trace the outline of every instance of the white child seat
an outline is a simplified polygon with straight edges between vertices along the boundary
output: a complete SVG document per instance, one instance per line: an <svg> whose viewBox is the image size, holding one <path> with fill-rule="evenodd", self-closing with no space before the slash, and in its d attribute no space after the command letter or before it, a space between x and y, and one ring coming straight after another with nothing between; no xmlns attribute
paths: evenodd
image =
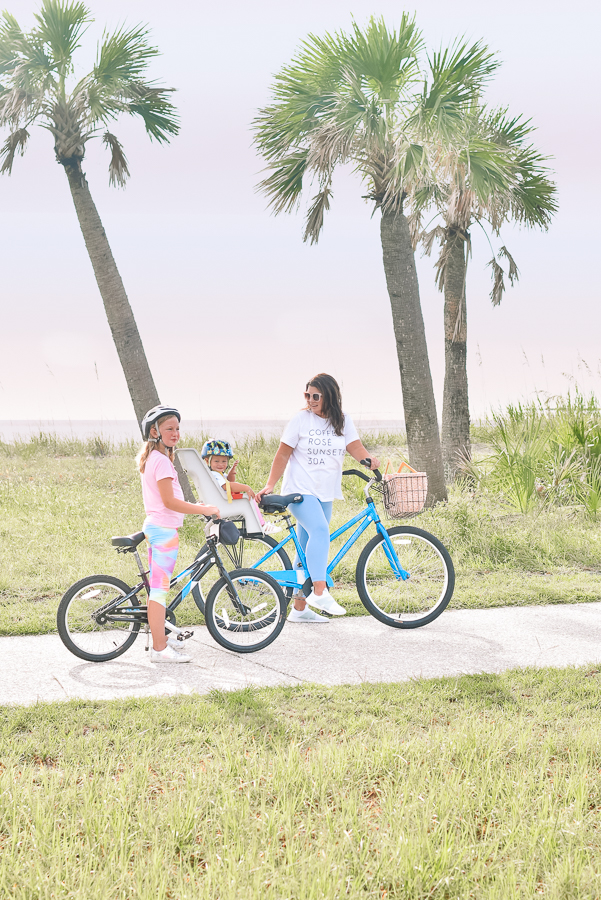
<svg viewBox="0 0 601 900"><path fill-rule="evenodd" d="M222 518L235 521L243 521L247 534L264 534L256 511L249 499L233 499L231 503L228 503L226 492L217 484L208 467L195 448L183 448L176 451L182 466L192 480L196 488L201 503L218 507Z"/></svg>

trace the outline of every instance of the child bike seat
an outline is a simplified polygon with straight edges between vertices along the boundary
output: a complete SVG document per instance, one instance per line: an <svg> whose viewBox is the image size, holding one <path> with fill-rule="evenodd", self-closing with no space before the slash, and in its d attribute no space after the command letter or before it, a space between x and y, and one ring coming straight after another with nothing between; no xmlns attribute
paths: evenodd
<svg viewBox="0 0 601 900"><path fill-rule="evenodd" d="M144 532L139 532L129 536L115 537L111 537L111 544L114 546L135 549L145 538Z"/></svg>
<svg viewBox="0 0 601 900"><path fill-rule="evenodd" d="M183 448L177 450L177 455L197 491L201 503L218 506L220 518L240 522L247 535L251 534L262 535L263 533L257 512L248 499L234 499L230 503L224 490L218 486L205 462L194 448Z"/></svg>
<svg viewBox="0 0 601 900"><path fill-rule="evenodd" d="M277 495L273 494L263 495L259 505L266 513L270 514L284 511L289 505L303 501L302 494L295 493L285 495Z"/></svg>

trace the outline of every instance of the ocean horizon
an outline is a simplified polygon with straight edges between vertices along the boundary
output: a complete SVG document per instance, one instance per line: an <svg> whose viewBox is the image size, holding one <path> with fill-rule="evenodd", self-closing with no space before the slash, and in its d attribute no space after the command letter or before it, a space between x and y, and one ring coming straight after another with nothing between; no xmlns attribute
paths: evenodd
<svg viewBox="0 0 601 900"><path fill-rule="evenodd" d="M55 435L59 437L85 439L99 435L117 443L132 439L136 440L140 438L140 432L136 420L0 420L0 441L9 442L19 439L27 440L41 433ZM201 434L233 441L248 436L254 436L260 433L274 435L282 432L288 420L284 418L263 419L207 419L198 420L187 420L181 434ZM366 418L354 415L353 420L358 428L363 431L392 431L403 430L404 422L398 419Z"/></svg>

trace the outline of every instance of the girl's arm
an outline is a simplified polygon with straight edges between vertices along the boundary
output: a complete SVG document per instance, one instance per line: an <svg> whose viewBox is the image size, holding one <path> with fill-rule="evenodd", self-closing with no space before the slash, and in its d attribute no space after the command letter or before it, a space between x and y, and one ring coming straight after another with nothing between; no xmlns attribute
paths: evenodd
<svg viewBox="0 0 601 900"><path fill-rule="evenodd" d="M226 477L228 481L232 482L235 480L235 476L236 472L239 462L238 460L234 459L230 469Z"/></svg>
<svg viewBox="0 0 601 900"><path fill-rule="evenodd" d="M279 448L274 458L267 483L264 488L257 492L254 499L258 502L264 494L272 493L275 486L283 474L294 448L280 442Z"/></svg>
<svg viewBox="0 0 601 900"><path fill-rule="evenodd" d="M182 513L210 516L213 515L220 515L219 509L214 506L190 503L174 497L173 488L173 479L168 477L156 481L157 487L163 503L167 509Z"/></svg>
<svg viewBox="0 0 601 900"><path fill-rule="evenodd" d="M370 454L370 453L365 447L359 439L357 439L349 444L346 449L349 454L359 462L366 458L371 458L371 470L379 469L380 463L378 458Z"/></svg>

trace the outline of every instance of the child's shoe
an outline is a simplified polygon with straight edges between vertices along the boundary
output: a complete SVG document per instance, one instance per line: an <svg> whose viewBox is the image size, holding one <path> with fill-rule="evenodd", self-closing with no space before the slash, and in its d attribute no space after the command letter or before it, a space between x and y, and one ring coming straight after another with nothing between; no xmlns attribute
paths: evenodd
<svg viewBox="0 0 601 900"><path fill-rule="evenodd" d="M307 605L304 610L298 610L293 606L288 617L288 622L297 623L302 623L315 624L324 623L330 621L327 617L320 615L309 608Z"/></svg>
<svg viewBox="0 0 601 900"><path fill-rule="evenodd" d="M313 590L306 599L307 603L316 608L322 610L330 615L341 616L346 614L346 610L334 600L327 589L324 589L322 596L316 596Z"/></svg>
<svg viewBox="0 0 601 900"><path fill-rule="evenodd" d="M273 523L269 522L265 522L263 526L263 532L266 534L274 534L278 533L282 531L281 527L280 527Z"/></svg>
<svg viewBox="0 0 601 900"><path fill-rule="evenodd" d="M175 650L179 652L184 650L186 646L186 641L179 641L175 636L171 635L167 639L167 645Z"/></svg>
<svg viewBox="0 0 601 900"><path fill-rule="evenodd" d="M180 653L171 646L167 645L165 649L158 651L153 648L151 651L151 662L158 663L186 663L191 661L192 657L184 653Z"/></svg>

